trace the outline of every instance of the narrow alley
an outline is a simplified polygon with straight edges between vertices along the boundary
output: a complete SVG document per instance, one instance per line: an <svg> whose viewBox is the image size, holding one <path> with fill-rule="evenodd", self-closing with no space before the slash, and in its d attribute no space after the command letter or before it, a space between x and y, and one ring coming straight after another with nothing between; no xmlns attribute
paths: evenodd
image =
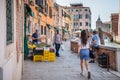
<svg viewBox="0 0 120 80"><path fill-rule="evenodd" d="M80 75L80 68L79 59L76 54L77 53L72 53L70 50L70 42L68 41L63 45L65 45L65 49L64 51L60 51L60 57L57 57L55 62L34 62L30 60L25 60L24 63L23 70L24 68L22 80L87 80L87 72L84 72L83 75ZM92 76L91 80L120 80L120 77L119 77L115 75L110 72L108 72L106 68L100 68L97 63L90 63L91 72Z"/></svg>

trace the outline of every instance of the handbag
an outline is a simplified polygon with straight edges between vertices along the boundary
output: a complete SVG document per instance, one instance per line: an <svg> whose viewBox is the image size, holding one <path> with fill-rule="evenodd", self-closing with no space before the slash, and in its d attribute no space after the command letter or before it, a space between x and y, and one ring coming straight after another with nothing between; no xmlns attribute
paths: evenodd
<svg viewBox="0 0 120 80"><path fill-rule="evenodd" d="M95 58L95 55L92 50L89 50L90 59L91 58Z"/></svg>
<svg viewBox="0 0 120 80"><path fill-rule="evenodd" d="M61 44L61 50L63 51L65 49L63 44Z"/></svg>

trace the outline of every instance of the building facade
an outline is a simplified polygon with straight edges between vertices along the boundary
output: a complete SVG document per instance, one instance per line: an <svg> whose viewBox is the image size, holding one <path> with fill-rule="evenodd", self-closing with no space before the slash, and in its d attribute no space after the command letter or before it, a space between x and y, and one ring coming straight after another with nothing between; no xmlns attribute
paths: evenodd
<svg viewBox="0 0 120 80"><path fill-rule="evenodd" d="M70 7L66 7L65 9L72 14L73 14L72 17L72 23L73 31L86 29L90 30L91 28L91 11L89 7L84 7L83 4L71 4L71 6Z"/></svg>
<svg viewBox="0 0 120 80"><path fill-rule="evenodd" d="M24 47L22 43L23 43L24 39L23 34L24 18L24 0L6 0L2 1L2 0L0 2L0 10L2 10L1 12L0 19L1 17L0 22L1 22L0 29L1 38L0 41L0 46L1 44L0 51L1 51L0 54L1 55L0 62L0 80L21 80L22 73L23 57L23 47Z"/></svg>
<svg viewBox="0 0 120 80"><path fill-rule="evenodd" d="M104 35L103 36L103 40L113 41L112 40L112 28L111 21L106 22L102 22L100 18L100 16L99 16L96 22L96 29L98 32L100 37L100 34ZM98 31L102 30L102 33ZM103 41L100 42L103 43Z"/></svg>
<svg viewBox="0 0 120 80"><path fill-rule="evenodd" d="M111 13L111 18L112 26L112 30L113 40L117 42L120 42L120 39L118 35L119 31L117 30L119 29L118 26L119 14L117 13L113 13L112 15Z"/></svg>
<svg viewBox="0 0 120 80"><path fill-rule="evenodd" d="M28 34L32 34L36 31L34 30L38 30L39 38L41 38L41 40L39 41L49 44L53 43L52 42L52 41L54 34L54 29L55 25L54 20L54 16L53 16L55 12L54 9L54 0L26 0L26 3L29 4L31 9L32 9L34 17L28 17L27 20L27 32Z"/></svg>
<svg viewBox="0 0 120 80"><path fill-rule="evenodd" d="M64 20L63 22L63 18L62 13L63 8L64 7L56 3L54 3L55 15L54 14L55 24L56 28L58 28L60 33L61 35L62 33L62 29Z"/></svg>
<svg viewBox="0 0 120 80"><path fill-rule="evenodd" d="M111 31L112 27L111 26L111 21L106 22L102 22L100 18L99 16L96 22L96 30L98 31L99 28L103 29L101 30L110 34L112 34Z"/></svg>
<svg viewBox="0 0 120 80"><path fill-rule="evenodd" d="M54 17L53 16L55 12L54 9L54 0L35 0L35 3L38 7L38 14L39 14L38 18L39 16L38 21L38 26L39 24L38 30L40 31L40 35L41 37L45 37L46 38L45 42L48 44L51 44L52 42L52 41L54 34L54 28L55 26L54 21Z"/></svg>
<svg viewBox="0 0 120 80"><path fill-rule="evenodd" d="M33 32L34 34L35 30L38 30L39 28L39 23L38 25L39 20L38 7L35 2L35 0L25 0L25 3L30 7L31 11L32 12L30 12L32 16L28 15L26 15L26 35L32 35Z"/></svg>
<svg viewBox="0 0 120 80"><path fill-rule="evenodd" d="M71 14L62 6L56 3L55 4L55 11L56 9L55 18L55 23L56 27L60 29L61 30L59 30L62 35L62 38L65 39L66 38L67 40L70 36L71 32L71 23L72 25L71 21L72 19L71 18Z"/></svg>
<svg viewBox="0 0 120 80"><path fill-rule="evenodd" d="M70 14L67 10L63 8L62 10L62 14L63 18L62 16L63 20L62 18L63 24L62 28L63 30L63 38L67 39L71 37L70 36L72 33L71 34L72 30L71 32L72 28L72 14Z"/></svg>
<svg viewBox="0 0 120 80"><path fill-rule="evenodd" d="M118 26L118 41L120 44L120 5L119 6L119 11L118 16L119 14ZM118 3L120 4L120 2Z"/></svg>

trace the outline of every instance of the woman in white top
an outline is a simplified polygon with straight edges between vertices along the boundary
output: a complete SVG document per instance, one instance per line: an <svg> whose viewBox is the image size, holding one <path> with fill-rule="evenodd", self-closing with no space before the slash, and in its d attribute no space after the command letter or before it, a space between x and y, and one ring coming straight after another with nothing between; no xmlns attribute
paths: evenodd
<svg viewBox="0 0 120 80"><path fill-rule="evenodd" d="M89 55L90 41L89 37L88 39L88 35L86 31L87 30L82 30L81 35L81 37L79 41L78 48L78 57L80 57L80 61L81 65L80 64L81 68L81 74L83 74L84 62L86 67L86 68L88 72L88 79L90 79L90 73L89 66L89 62L88 62L90 58Z"/></svg>

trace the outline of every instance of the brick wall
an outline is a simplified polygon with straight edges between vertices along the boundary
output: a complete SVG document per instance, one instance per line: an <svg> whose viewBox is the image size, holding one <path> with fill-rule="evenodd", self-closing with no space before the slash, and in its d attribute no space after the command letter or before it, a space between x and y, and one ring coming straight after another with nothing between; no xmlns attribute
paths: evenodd
<svg viewBox="0 0 120 80"><path fill-rule="evenodd" d="M19 3L19 0L16 0L16 47L17 57L17 61L18 59L20 54L22 49L23 49L23 18L24 20L23 16L24 17L23 13L24 7L23 6L23 2L21 2L22 4Z"/></svg>
<svg viewBox="0 0 120 80"><path fill-rule="evenodd" d="M118 34L118 21L119 15L116 13L111 15L112 27L112 32L114 32L114 35L117 36Z"/></svg>
<svg viewBox="0 0 120 80"><path fill-rule="evenodd" d="M100 45L99 50L97 53L96 58L98 61L98 55L104 53L108 55L109 56L109 60L110 68L114 70L117 70L117 58L116 60L117 56L116 58L117 52L116 54L117 50L116 48L112 48L103 46L101 46Z"/></svg>

